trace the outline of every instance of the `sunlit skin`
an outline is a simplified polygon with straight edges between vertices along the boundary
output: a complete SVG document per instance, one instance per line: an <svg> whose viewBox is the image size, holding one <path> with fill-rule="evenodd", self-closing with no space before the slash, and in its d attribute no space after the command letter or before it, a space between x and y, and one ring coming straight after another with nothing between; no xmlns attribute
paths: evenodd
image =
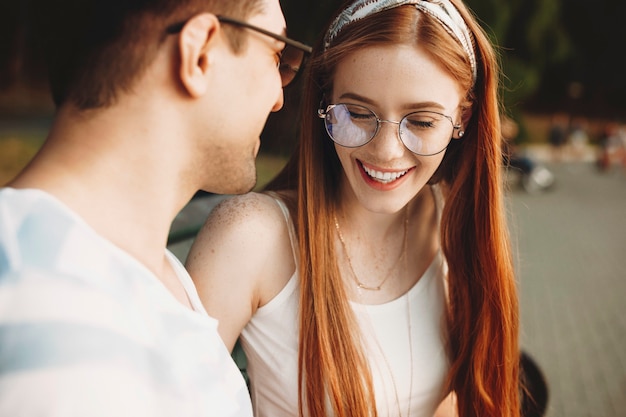
<svg viewBox="0 0 626 417"><path fill-rule="evenodd" d="M225 80L216 80L217 89L208 96L220 97L221 105L213 110L218 113L206 118L207 123L206 130L200 134L218 135L223 138L221 143L214 140L208 141L209 148L202 151L206 156L204 166L199 168L209 172L206 180L211 187L209 191L221 193L240 193L249 191L256 183L255 159L260 148L260 136L267 118L267 113L277 111L282 108L284 100L281 80L277 65L279 61L279 55L285 44L272 38L251 30L246 30L245 45L233 61L216 61L214 65L229 65L224 71L216 73ZM257 13L245 20L249 23L277 34L285 34L286 24L278 1L267 1L262 13ZM239 81L233 83L233 78Z"/></svg>
<svg viewBox="0 0 626 417"><path fill-rule="evenodd" d="M386 291L361 293L358 298L362 302L376 304L394 299L408 290L430 262L438 246L436 236L437 222L433 220L433 205L425 186L439 166L446 151L430 156L419 156L408 150L400 140L397 123L382 123L376 136L367 144L357 148L348 148L334 144L343 168L340 210L345 230L352 225L360 225L352 230L362 237L353 243L352 254L357 260L356 264L367 265L359 271L387 271L389 258L400 250L398 232L403 219L403 208L411 202L410 213L411 220L408 255L414 261L406 272L405 280L392 282ZM462 90L456 81L420 49L406 45L366 47L340 61L335 73L332 102L359 104L368 107L381 119L399 121L408 113L421 110L435 111L451 116L455 125L461 122L460 102L462 98ZM457 413L455 403L448 398L438 406L437 417L455 417ZM365 229L384 231L377 239L368 238L376 233L367 233ZM454 130L453 140L459 140L458 130ZM377 264L384 264L384 268L377 268ZM350 274L344 268L343 275Z"/></svg>
<svg viewBox="0 0 626 417"><path fill-rule="evenodd" d="M336 68L332 102L350 103L363 105L374 111L381 119L398 121L407 114L419 110L435 111L451 116L456 125L460 120L459 104L463 94L458 83L419 48L407 45L366 47L346 57ZM442 161L445 151L432 156L419 156L408 150L398 137L398 124L382 123L376 137L366 145L356 148L348 148L334 144L344 171L342 186L344 191L342 204L344 208L358 206L375 213L396 213L410 201L425 185ZM382 173L391 173L393 177L400 175L396 180L380 181L367 174L373 170Z"/></svg>
<svg viewBox="0 0 626 417"><path fill-rule="evenodd" d="M458 407L463 415L517 415L517 303L500 191L497 80L499 70L487 39L473 20L460 29L470 31L472 50L463 50L456 40L425 13L416 18L414 8L406 6L380 17L364 17L333 40L326 49L314 50L306 83L301 143L296 156L268 189L277 194L262 193L233 198L215 209L191 249L187 265L211 314L219 319L219 330L228 347L233 347L244 329L243 347L251 352L251 386L281 387L281 395L268 395L266 403L272 408L279 397L291 414L324 414L311 399L332 398L335 410L368 414L374 395L379 415L418 414L446 417L457 415L457 398L449 390L458 391ZM450 117L446 126L410 119L412 149L430 154L424 157L410 151L400 139L398 125L409 113L432 112ZM275 376L271 351L266 361L260 336L291 357ZM429 185L445 157L446 165L440 174L449 181ZM431 326L429 331L417 334L414 318ZM266 322L281 331L260 335ZM379 124L375 136L369 139L374 119ZM379 377L387 368L392 384ZM395 347L386 358L384 342ZM454 146L454 156L444 147L451 140ZM283 200L287 206L284 214L275 200ZM474 54L480 58L476 69L471 66ZM463 21L472 16L460 8ZM430 388L410 384L418 379ZM413 303L414 294L426 297ZM431 353L425 350L430 342L434 347ZM346 366L359 372L345 373ZM390 316L376 316L382 310Z"/></svg>
<svg viewBox="0 0 626 417"><path fill-rule="evenodd" d="M249 191L256 182L255 158L259 148L259 138L269 112L280 109L283 103L282 86L277 64L284 43L248 30L245 45L238 53L234 52L216 16L210 13L199 13L189 19L180 33L165 40L150 65L138 79L132 89L120 89L115 105L85 111L79 110L70 100L57 109L55 120L44 145L27 168L9 185L15 188L39 188L51 194L71 208L97 232L143 263L157 276L182 304L190 306L187 294L164 252L165 245L172 220L199 188L216 193L239 193ZM278 0L266 0L262 11L251 15L248 22L277 33L285 32L285 20Z"/></svg>
<svg viewBox="0 0 626 417"><path fill-rule="evenodd" d="M333 243L337 254L339 272L338 279L344 280L348 298L359 304L385 304L407 293L425 273L440 247L435 201L429 187L424 187L443 159L445 151L433 156L418 156L407 149L398 137L398 125L384 122L376 137L366 145L354 149L334 145L345 171L338 179L341 188L336 215L346 242L342 245L336 233ZM232 348L245 326L261 307L266 307L280 294L294 274L296 266L285 217L270 196L254 193L226 201L212 212L205 227L196 240L186 263L209 313L220 321L219 332L228 347ZM382 119L397 121L409 113L421 110L436 111L450 116L457 125L461 117L459 106L463 93L455 80L416 47L395 45L364 48L348 56L339 64L333 77L333 89L328 103L351 103L365 106L372 110ZM371 288L386 280L379 291L357 291L352 275ZM297 381L297 369L291 368L284 377ZM297 382L289 399L297 408ZM391 180L385 178L385 173L404 174ZM382 180L374 180L365 170L374 176L383 176ZM403 239L405 223L407 240ZM241 253L246 253L245 261L241 259Z"/></svg>

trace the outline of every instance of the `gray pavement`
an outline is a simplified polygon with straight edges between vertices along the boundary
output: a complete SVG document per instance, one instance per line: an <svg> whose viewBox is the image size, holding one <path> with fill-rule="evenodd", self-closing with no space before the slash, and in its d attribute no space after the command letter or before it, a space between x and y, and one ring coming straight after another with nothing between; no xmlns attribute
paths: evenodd
<svg viewBox="0 0 626 417"><path fill-rule="evenodd" d="M626 274L626 173L617 169L601 175L589 162L568 162L559 165L547 164L557 179L554 187L546 192L531 194L512 188L507 197L520 291L522 335L521 345L541 366L549 385L549 400L547 417L626 417ZM196 224L204 218L219 197L194 200L176 219L173 229L180 229ZM189 240L169 247L184 261L190 245Z"/></svg>
<svg viewBox="0 0 626 417"><path fill-rule="evenodd" d="M626 279L626 173L617 169L605 174L600 173L590 163L569 163L549 166L556 178L556 184L551 191L532 195L516 190L509 192L509 202L512 233L517 251L517 267L520 290L522 337L522 347L534 357L542 368L548 381L550 394L547 417L611 417L626 416Z"/></svg>

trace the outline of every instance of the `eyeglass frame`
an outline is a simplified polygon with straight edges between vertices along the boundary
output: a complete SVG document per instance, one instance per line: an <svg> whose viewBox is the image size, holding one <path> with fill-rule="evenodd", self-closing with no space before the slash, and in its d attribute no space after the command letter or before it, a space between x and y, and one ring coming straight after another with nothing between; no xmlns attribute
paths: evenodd
<svg viewBox="0 0 626 417"><path fill-rule="evenodd" d="M300 70L305 59L306 54L310 54L312 51L312 47L303 43L279 34L269 31L265 29L241 20L221 15L216 15L219 22L230 24L244 28L250 29L284 43L297 49L304 52L299 68L290 67L295 74L292 79L281 87L285 87L291 83L296 77ZM175 34L180 32L188 21L187 20L170 25L166 29L166 33L171 34ZM280 52L281 59L284 50ZM282 63L280 60L278 64Z"/></svg>
<svg viewBox="0 0 626 417"><path fill-rule="evenodd" d="M317 112L319 118L324 120L325 129L331 140L341 146L348 148L356 148L367 145L369 143L375 138L379 131L382 123L389 123L398 125L397 135L402 144L411 152L420 156L433 156L441 153L448 147L453 138L453 135L451 135L446 145L440 150L436 152L428 154L421 154L410 149L403 140L400 128L403 121L411 115L421 113L429 113L436 114L450 121L452 128L452 134L455 130L459 130L459 138L465 135L461 124L454 124L452 117L436 111L426 110L421 110L409 113L403 116L399 121L395 121L386 119L382 119L371 109L363 105L351 103L342 103L328 104L324 110L322 103L320 103L320 107ZM338 106L354 106L362 108L370 112L376 120L376 129L368 140L359 145L351 146L339 143L328 129L327 120L328 112Z"/></svg>

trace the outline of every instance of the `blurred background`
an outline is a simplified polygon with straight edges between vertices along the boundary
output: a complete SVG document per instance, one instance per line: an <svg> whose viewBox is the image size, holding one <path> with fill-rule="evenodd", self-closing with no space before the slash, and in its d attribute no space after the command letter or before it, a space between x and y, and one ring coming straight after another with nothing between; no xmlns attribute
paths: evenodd
<svg viewBox="0 0 626 417"><path fill-rule="evenodd" d="M626 34L622 22L626 14L626 3L621 0L596 0L592 3L581 0L467 0L468 4L478 17L499 51L503 69L502 98L508 113L519 125L519 133L515 140L520 143L547 143L551 117L556 113L565 114L570 125L584 126L591 144L599 144L607 124L623 121L626 116ZM46 86L45 68L32 38L37 29L28 23L29 0L0 0L0 121L6 129L7 122L24 120L44 127L53 110ZM291 37L313 44L330 15L340 4L341 0L281 0ZM297 124L296 113L299 89L297 82L287 90L285 109L270 118L263 140L263 151L287 155L292 150ZM0 179L1 184L7 179L5 174Z"/></svg>
<svg viewBox="0 0 626 417"><path fill-rule="evenodd" d="M548 384L548 417L580 416L599 417L626 416L626 247L626 32L623 21L626 14L626 2L619 0L466 0L498 49L503 69L501 97L506 111L503 135L509 151L507 175L509 212L520 287L522 323L522 347L537 361ZM0 185L5 184L37 151L51 122L54 110L48 93L44 66L33 39L37 29L28 23L29 0L0 0ZM297 141L300 82L286 88L284 110L271 115L262 136L262 144L258 162L260 188L282 167ZM313 45L340 0L281 0L291 37ZM178 215L172 230L195 228L211 206L205 202ZM189 244L172 243L171 247L183 261Z"/></svg>

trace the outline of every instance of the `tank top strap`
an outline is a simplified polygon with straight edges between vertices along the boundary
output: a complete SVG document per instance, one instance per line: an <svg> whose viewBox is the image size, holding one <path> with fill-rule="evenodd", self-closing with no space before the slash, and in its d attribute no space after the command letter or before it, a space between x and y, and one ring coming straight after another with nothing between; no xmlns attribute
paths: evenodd
<svg viewBox="0 0 626 417"><path fill-rule="evenodd" d="M441 224L442 215L443 207L445 203L443 193L439 184L434 184L430 186L434 199L437 218L439 224Z"/></svg>
<svg viewBox="0 0 626 417"><path fill-rule="evenodd" d="M443 209L445 203L445 199L440 184L434 184L430 187L433 194L434 199L435 203L435 207L438 224L441 225ZM448 271L448 265L442 250L441 242L439 242L438 254L437 254L436 258L440 258L441 262L444 279L443 278L444 291L447 301L449 301L449 294Z"/></svg>
<svg viewBox="0 0 626 417"><path fill-rule="evenodd" d="M299 260L298 251L297 239L296 236L295 229L289 210L283 201L278 194L272 191L267 191L266 194L273 198L281 210L285 219L287 225L292 253L297 266L298 264L298 258Z"/></svg>

